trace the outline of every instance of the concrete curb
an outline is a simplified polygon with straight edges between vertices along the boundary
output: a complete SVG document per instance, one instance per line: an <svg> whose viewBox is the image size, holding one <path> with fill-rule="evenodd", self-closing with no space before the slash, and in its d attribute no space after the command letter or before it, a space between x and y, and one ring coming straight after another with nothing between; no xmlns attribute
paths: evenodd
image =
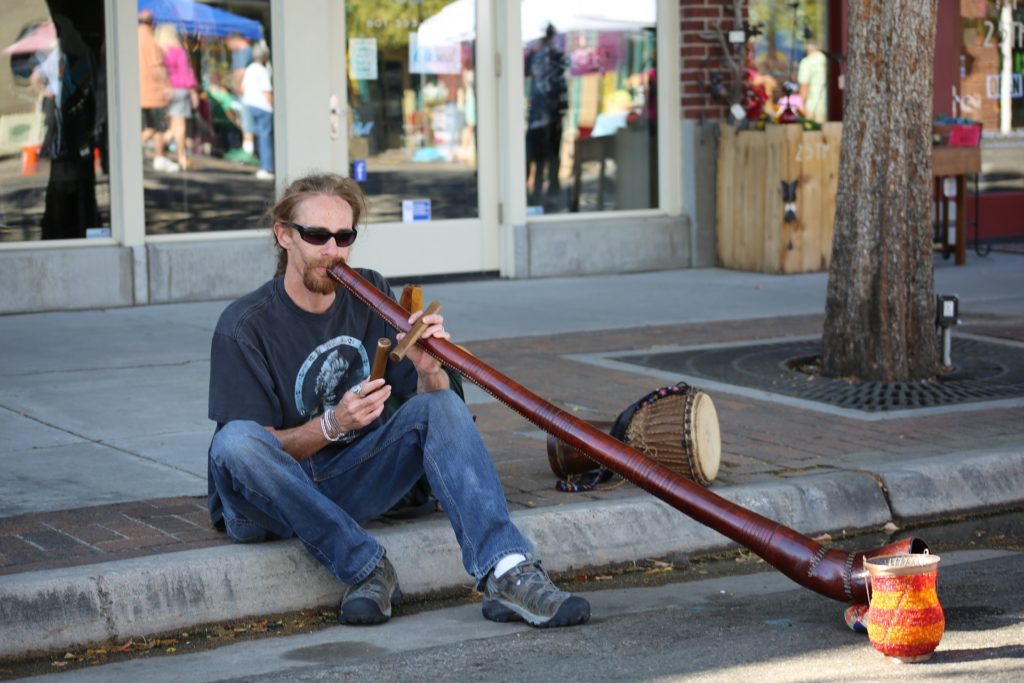
<svg viewBox="0 0 1024 683"><path fill-rule="evenodd" d="M982 452L956 453L886 464L876 469L888 493L893 516L897 521L910 522L946 517L954 513L979 512L1017 507L1021 505L1024 494L1024 450L1012 451L1003 449Z"/></svg>
<svg viewBox="0 0 1024 683"><path fill-rule="evenodd" d="M250 545L231 545L72 568L0 576L0 657L18 656L194 626L198 624L335 604L342 586L295 541ZM882 468L882 473L838 471L713 490L726 499L808 535L878 528L895 518L941 514L950 516L998 506L1012 507L1024 504L1024 453L992 453L968 460L955 456L927 459ZM657 557L713 552L736 544L653 497L643 495L615 501L589 501L514 513L514 520L534 543L548 570L563 571ZM472 585L448 522L434 520L385 529L377 533L398 571L407 595ZM964 485L982 475L989 486ZM879 485L878 476L888 489L888 502Z"/></svg>

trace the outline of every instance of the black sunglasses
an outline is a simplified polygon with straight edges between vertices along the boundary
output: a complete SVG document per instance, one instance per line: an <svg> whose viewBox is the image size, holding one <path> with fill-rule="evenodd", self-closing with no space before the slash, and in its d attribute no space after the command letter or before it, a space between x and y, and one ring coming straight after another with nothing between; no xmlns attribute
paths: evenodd
<svg viewBox="0 0 1024 683"><path fill-rule="evenodd" d="M354 243L358 234L356 230L343 230L336 232L332 232L324 228L316 227L308 227L292 222L282 220L282 224L295 229L299 234L302 240L310 244L320 246L326 244L330 239L334 239L336 243L339 247L347 247Z"/></svg>

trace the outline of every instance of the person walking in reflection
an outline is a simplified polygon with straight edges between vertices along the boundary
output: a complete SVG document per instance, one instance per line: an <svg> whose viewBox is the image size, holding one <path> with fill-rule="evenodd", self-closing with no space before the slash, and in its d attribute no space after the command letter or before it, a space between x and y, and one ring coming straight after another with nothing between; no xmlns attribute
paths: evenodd
<svg viewBox="0 0 1024 683"><path fill-rule="evenodd" d="M162 52L156 42L153 29L154 19L151 11L144 10L139 13L138 26L138 42L140 85L140 104L142 111L142 140L143 146L152 139L154 149L153 168L158 171L173 172L179 171L180 167L164 155L165 145L164 134L167 128L166 109L171 100L172 94Z"/></svg>
<svg viewBox="0 0 1024 683"><path fill-rule="evenodd" d="M804 117L818 123L825 123L827 106L826 101L827 59L812 34L807 41L807 54L799 63L798 72L799 94L802 100Z"/></svg>
<svg viewBox="0 0 1024 683"><path fill-rule="evenodd" d="M84 238L88 228L101 225L95 187L94 150L96 146L97 53L95 43L88 44L79 26L70 16L51 10L59 45L36 78L39 83L45 82L43 96L51 99L48 105L52 114L44 142L44 154L50 158L50 173L46 189L44 213L40 221L42 240ZM95 8L85 7L86 12Z"/></svg>
<svg viewBox="0 0 1024 683"><path fill-rule="evenodd" d="M273 97L270 71L267 66L270 54L266 43L260 42L253 47L253 61L246 67L242 81L242 102L253 125L253 130L256 140L260 167L256 174L257 179L274 179L273 140Z"/></svg>
<svg viewBox="0 0 1024 683"><path fill-rule="evenodd" d="M253 59L253 50L251 41L246 37L238 33L231 33L224 42L231 52L231 70L230 89L240 100L243 94L242 83L246 69ZM255 150L253 130L253 123L246 109L242 105L240 113L240 125L242 133L242 150L254 161Z"/></svg>
<svg viewBox="0 0 1024 683"><path fill-rule="evenodd" d="M369 361L381 336L395 344L401 338L363 302L327 274L330 266L348 261L367 204L358 182L332 174L314 174L295 180L268 212L278 251L278 276L227 307L217 324L211 345L209 416L217 425L209 451L209 508L212 520L236 543L297 536L312 556L348 587L341 598L339 618L345 624L378 624L388 621L401 595L396 570L379 541L363 525L388 510L424 475L439 498L461 549L462 565L483 595L482 616L493 621L523 620L536 627L569 626L586 622L591 615L589 601L556 588L534 556L530 544L511 520L501 482L466 404L455 390L458 381L421 347L413 345L404 360L388 364L383 378L371 379ZM450 339L441 314L415 312L408 321L425 323L423 338ZM395 295L380 272L360 268L359 274L393 299ZM409 571L415 573L426 556L412 556Z"/></svg>
<svg viewBox="0 0 1024 683"><path fill-rule="evenodd" d="M526 146L528 179L532 168L533 180L528 199L529 205L542 205L545 199L557 199L560 192L559 172L563 117L568 107L568 93L565 72L568 67L568 58L553 44L557 29L549 23L541 41L535 45L525 61L525 74L530 80L530 102ZM545 193L545 174L547 178L547 188Z"/></svg>
<svg viewBox="0 0 1024 683"><path fill-rule="evenodd" d="M158 26L155 32L156 43L161 48L170 86L172 91L171 99L167 111L170 121L169 133L165 138L165 144L169 138L174 142L178 159L177 164L183 169L188 168L187 147L187 124L199 102L197 88L198 84L190 63L188 54L180 44L175 26L166 22Z"/></svg>

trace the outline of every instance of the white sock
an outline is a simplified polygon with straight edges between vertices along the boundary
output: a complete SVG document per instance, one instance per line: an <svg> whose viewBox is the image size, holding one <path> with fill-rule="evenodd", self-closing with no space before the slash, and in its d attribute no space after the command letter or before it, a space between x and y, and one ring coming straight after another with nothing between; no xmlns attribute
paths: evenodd
<svg viewBox="0 0 1024 683"><path fill-rule="evenodd" d="M252 155L254 152L254 141L250 140L244 140L243 143L243 149L247 154Z"/></svg>
<svg viewBox="0 0 1024 683"><path fill-rule="evenodd" d="M499 578L506 572L527 559L524 555L516 553L508 555L501 559L496 565L494 569L494 574L495 578Z"/></svg>

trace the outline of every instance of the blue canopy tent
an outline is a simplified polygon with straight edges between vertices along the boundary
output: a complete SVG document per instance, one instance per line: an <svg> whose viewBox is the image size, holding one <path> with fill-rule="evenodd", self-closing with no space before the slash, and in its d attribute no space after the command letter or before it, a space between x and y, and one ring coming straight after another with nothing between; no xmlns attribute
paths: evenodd
<svg viewBox="0 0 1024 683"><path fill-rule="evenodd" d="M140 12L147 10L151 12L156 24L171 23L178 27L180 31L210 37L222 37L237 33L253 40L263 39L263 27L258 21L237 15L220 8L191 0L138 0L138 8Z"/></svg>

